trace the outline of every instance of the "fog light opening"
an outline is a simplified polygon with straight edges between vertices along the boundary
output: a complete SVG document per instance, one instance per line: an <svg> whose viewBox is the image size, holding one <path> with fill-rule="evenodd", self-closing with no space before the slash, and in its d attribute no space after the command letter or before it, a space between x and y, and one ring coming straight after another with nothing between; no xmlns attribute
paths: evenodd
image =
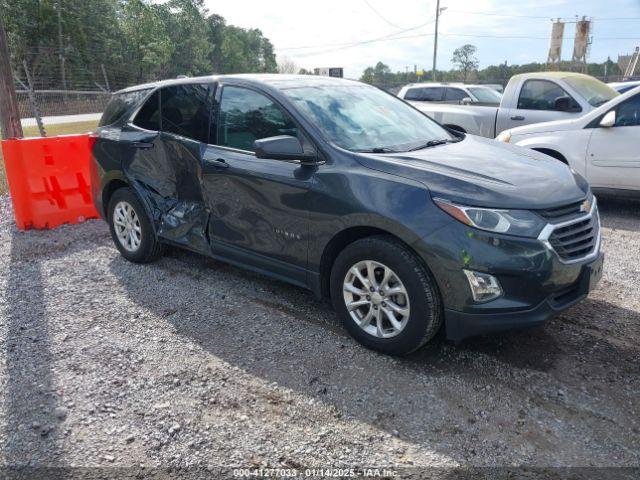
<svg viewBox="0 0 640 480"><path fill-rule="evenodd" d="M474 302L483 303L496 299L502 295L502 289L498 280L495 276L485 273L462 269L468 279Z"/></svg>

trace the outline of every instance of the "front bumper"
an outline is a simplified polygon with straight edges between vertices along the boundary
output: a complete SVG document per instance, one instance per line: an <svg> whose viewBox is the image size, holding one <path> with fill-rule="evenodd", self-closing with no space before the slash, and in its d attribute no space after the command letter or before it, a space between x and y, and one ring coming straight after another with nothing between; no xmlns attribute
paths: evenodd
<svg viewBox="0 0 640 480"><path fill-rule="evenodd" d="M446 336L455 341L475 335L517 328L525 328L541 325L559 312L573 305L586 297L601 275L603 259L599 238L593 253L579 260L568 262L564 260L543 240L502 235L473 229L453 219L450 223L412 245L430 269L438 285L444 306ZM474 302L468 280L464 274L464 269L491 274L499 280L504 294L497 299L483 303Z"/></svg>
<svg viewBox="0 0 640 480"><path fill-rule="evenodd" d="M604 255L601 251L596 259L589 264L583 265L582 270L574 285L550 296L533 308L508 312L486 313L467 313L445 308L445 325L447 338L456 341L469 337L493 332L541 326L555 315L579 302L587 296L590 291L601 278Z"/></svg>

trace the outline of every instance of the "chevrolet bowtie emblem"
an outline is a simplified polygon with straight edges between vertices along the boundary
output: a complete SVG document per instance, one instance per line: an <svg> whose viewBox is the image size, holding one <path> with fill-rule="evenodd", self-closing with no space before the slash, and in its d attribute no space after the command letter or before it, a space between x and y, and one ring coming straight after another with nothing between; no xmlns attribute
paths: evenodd
<svg viewBox="0 0 640 480"><path fill-rule="evenodd" d="M591 203L588 199L584 201L581 206L580 209L581 212L589 212L591 209Z"/></svg>

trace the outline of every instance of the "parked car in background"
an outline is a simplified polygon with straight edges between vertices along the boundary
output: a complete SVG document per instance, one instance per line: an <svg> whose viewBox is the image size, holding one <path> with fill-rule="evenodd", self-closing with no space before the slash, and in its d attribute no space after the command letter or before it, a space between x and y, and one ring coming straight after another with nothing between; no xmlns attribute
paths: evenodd
<svg viewBox="0 0 640 480"><path fill-rule="evenodd" d="M486 87L494 90L502 95L504 92L504 86L501 84L482 84L483 87Z"/></svg>
<svg viewBox="0 0 640 480"><path fill-rule="evenodd" d="M448 104L468 104L499 105L501 98L501 94L494 90L485 86L477 85L470 85L459 83L420 83L408 85L402 88L398 94L399 97L407 101L426 102L432 102Z"/></svg>
<svg viewBox="0 0 640 480"><path fill-rule="evenodd" d="M593 77L578 73L556 72L538 72L512 76L507 86L499 107L456 105L446 105L423 102L412 102L414 106L427 114L443 125L456 130L486 137L493 138L501 131L518 126L549 121L576 118L596 108L619 95L615 90Z"/></svg>
<svg viewBox="0 0 640 480"><path fill-rule="evenodd" d="M606 84L613 88L621 94L626 92L640 85L640 80L631 80L633 81L615 82L610 83Z"/></svg>
<svg viewBox="0 0 640 480"><path fill-rule="evenodd" d="M578 118L567 120L542 123L506 130L496 138L500 141L533 149L551 156L569 165L576 171L586 178L593 188L628 192L632 191L640 193L640 87L636 87L602 106Z"/></svg>
<svg viewBox="0 0 640 480"><path fill-rule="evenodd" d="M426 344L443 326L449 339L460 340L468 336L512 328L537 326L587 296L602 275L601 235L596 202L585 179L548 156L477 137L450 132L399 98L368 85L330 77L275 75L229 75L172 80L134 87L115 93L98 126L91 163L91 187L96 208L108 223L115 246L128 261L143 263L159 258L166 244L178 246L312 290L317 296L330 298L347 331L364 346L391 354L406 354ZM255 320L256 335L260 335L261 321ZM237 296L238 309L246 300Z"/></svg>

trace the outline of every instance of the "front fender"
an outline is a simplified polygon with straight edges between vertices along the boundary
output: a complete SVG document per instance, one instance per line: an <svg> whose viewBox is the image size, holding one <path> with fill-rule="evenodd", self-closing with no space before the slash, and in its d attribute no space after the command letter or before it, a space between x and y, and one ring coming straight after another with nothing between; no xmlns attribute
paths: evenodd
<svg viewBox="0 0 640 480"><path fill-rule="evenodd" d="M557 152L567 160L568 165L584 177L586 172L585 158L588 140L585 140L583 145L576 144L573 148L566 148L571 146L566 137L562 138L560 134L549 133L535 136L523 136L519 137L513 136L510 143L511 144L525 148L536 150L551 150Z"/></svg>
<svg viewBox="0 0 640 480"><path fill-rule="evenodd" d="M406 178L365 167L357 167L357 175L349 169L333 168L327 165L316 174L309 204L310 208L309 250L308 265L309 270L318 272L322 261L323 252L335 236L348 229L361 227L376 229L390 234L410 245L441 226L448 219L431 200L428 189L422 183Z"/></svg>

